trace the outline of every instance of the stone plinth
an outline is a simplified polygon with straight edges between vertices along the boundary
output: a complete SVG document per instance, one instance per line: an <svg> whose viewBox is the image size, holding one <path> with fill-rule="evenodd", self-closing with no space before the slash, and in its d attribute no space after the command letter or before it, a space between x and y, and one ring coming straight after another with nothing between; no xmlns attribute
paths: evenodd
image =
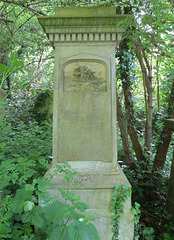
<svg viewBox="0 0 174 240"><path fill-rule="evenodd" d="M55 49L55 67L53 129L53 161L51 169L46 174L47 178L52 173L58 163L68 162L80 174L75 181L82 183L82 187L75 187L75 192L81 196L81 200L88 204L90 213L95 217L95 224L99 232L101 240L112 240L112 234L111 215L109 207L112 195L115 184L125 184L130 186L126 178L117 163L117 141L116 118L116 100L115 77L115 46L120 41L123 30L116 27L117 23L125 18L125 15L116 15L116 8L104 7L95 7L89 8L80 7L76 8L57 8L54 16L50 17L40 17L39 21ZM133 239L133 216L131 212L131 201L129 198L125 205L125 213L121 221L120 230L120 240L129 240ZM56 189L67 187L61 175L57 175L52 179L53 187L49 190L55 197L60 197Z"/></svg>

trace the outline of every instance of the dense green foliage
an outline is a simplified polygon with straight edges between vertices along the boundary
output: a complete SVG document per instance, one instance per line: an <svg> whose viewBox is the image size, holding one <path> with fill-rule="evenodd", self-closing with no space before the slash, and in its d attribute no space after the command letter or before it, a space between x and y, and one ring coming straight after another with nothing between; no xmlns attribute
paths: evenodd
<svg viewBox="0 0 174 240"><path fill-rule="evenodd" d="M0 162L0 198L0 239L46 239L49 237L50 240L63 240L99 239L97 231L92 223L88 223L88 220L93 220L93 218L87 215L85 211L88 207L85 203L81 202L79 197L75 196L73 191L69 190L60 190L65 200L65 204L59 201L50 196L46 189L51 183L43 178L46 171L50 165L51 147L51 126L48 124L38 126L37 122L26 125L22 122L16 126L12 126L7 120L0 122L0 128L1 132L0 139L0 147L1 151ZM68 184L72 184L73 180L73 176L77 173L72 170L67 163L63 166L58 166L56 172L64 173ZM67 204L66 201L71 202L71 205Z"/></svg>
<svg viewBox="0 0 174 240"><path fill-rule="evenodd" d="M53 65L54 51L43 32L36 18L39 15L54 15L53 9L57 6L117 6L117 14L125 12L134 16L121 23L127 29L116 52L117 70L117 89L118 95L117 104L121 110L118 114L118 121L120 128L118 136L119 150L119 162L132 186L132 201L140 203L141 214L140 225L137 226L136 235L140 235L142 239L173 239L174 229L171 219L171 214L167 211L168 185L170 178L170 169L172 158L172 131L166 128L163 119L168 118L174 118L174 108L173 33L173 1L167 0L139 0L109 1L64 0L60 1L50 0L42 0L38 2L33 0L26 1L20 0L3 0L0 4L0 52L0 91L3 87L7 94L7 98L0 102L0 107L6 105L5 122L1 123L0 151L2 203L0 237L8 239L28 239L38 237L43 228L47 229L47 234L56 234L56 230L49 230L42 223L46 213L38 205L38 199L45 191L45 182L42 177L49 166L51 158L51 128L49 124L44 125L40 123L46 118L39 119L35 110L40 94L53 88ZM86 225L77 225L82 223L74 221L69 231L82 226L84 232L86 232ZM38 211L40 218L36 221L35 216ZM40 124L33 123L35 118ZM59 209L59 203L53 203ZM40 227L38 232L33 230ZM47 210L51 211L52 205ZM126 123L122 127L121 123Z"/></svg>

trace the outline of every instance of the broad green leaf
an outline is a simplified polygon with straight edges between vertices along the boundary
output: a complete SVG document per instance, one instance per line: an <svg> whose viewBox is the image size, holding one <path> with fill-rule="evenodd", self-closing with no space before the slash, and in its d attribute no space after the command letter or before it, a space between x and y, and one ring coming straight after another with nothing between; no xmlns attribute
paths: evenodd
<svg viewBox="0 0 174 240"><path fill-rule="evenodd" d="M54 200L50 202L45 206L43 207L43 211L46 215L46 218L51 221L56 217L57 213L58 212L59 212L64 205L64 204L59 201Z"/></svg>
<svg viewBox="0 0 174 240"><path fill-rule="evenodd" d="M14 198L12 201L11 206L11 211L15 213L16 213L20 212L23 208L25 204L25 201L22 199L18 198Z"/></svg>
<svg viewBox="0 0 174 240"><path fill-rule="evenodd" d="M21 215L23 223L31 222L32 216L33 213L31 212L27 212Z"/></svg>
<svg viewBox="0 0 174 240"><path fill-rule="evenodd" d="M31 222L32 220L33 225L39 228L41 228L44 222L43 218L37 213L33 213L31 217Z"/></svg>
<svg viewBox="0 0 174 240"><path fill-rule="evenodd" d="M72 240L100 240L98 233L94 225L90 223L88 224L83 223L85 222L75 221L73 223L69 224L68 228L69 232L69 236L70 235Z"/></svg>
<svg viewBox="0 0 174 240"><path fill-rule="evenodd" d="M43 209L46 215L46 218L51 221L55 224L58 224L61 220L69 218L73 218L72 217L74 213L74 207L70 206L71 205L66 205L58 201L55 201L49 204L45 207Z"/></svg>
<svg viewBox="0 0 174 240"><path fill-rule="evenodd" d="M25 186L25 190L28 191L33 191L34 190L34 186L31 184L26 184Z"/></svg>
<svg viewBox="0 0 174 240"><path fill-rule="evenodd" d="M25 205L26 200L31 200L32 196L32 192L30 191L25 191L25 189L18 189L16 193L16 195L13 199L11 203L11 208L12 212L17 213L21 211Z"/></svg>
<svg viewBox="0 0 174 240"><path fill-rule="evenodd" d="M55 228L51 227L51 232L49 228L47 232L49 232L49 240L58 240L60 236L62 230L62 226L56 226L58 227L53 227Z"/></svg>

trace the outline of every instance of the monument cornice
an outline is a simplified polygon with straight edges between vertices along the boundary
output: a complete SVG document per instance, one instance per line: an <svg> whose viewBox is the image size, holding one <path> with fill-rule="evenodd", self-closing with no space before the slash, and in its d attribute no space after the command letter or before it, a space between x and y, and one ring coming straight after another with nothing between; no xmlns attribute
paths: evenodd
<svg viewBox="0 0 174 240"><path fill-rule="evenodd" d="M64 33L54 34L51 33L47 34L49 39L51 43L71 43L75 42L80 43L85 42L83 43L100 42L117 42L121 40L121 34L117 33Z"/></svg>
<svg viewBox="0 0 174 240"><path fill-rule="evenodd" d="M126 17L131 16L124 14L116 14L116 8L112 7L76 7L72 8L56 8L56 12L54 16L45 17L37 17L44 31L47 35L51 43L58 42L66 42L64 43L73 42L115 42L121 40L121 34L126 30L123 28L118 26L118 22L125 20Z"/></svg>
<svg viewBox="0 0 174 240"><path fill-rule="evenodd" d="M59 16L43 17L38 17L38 19L42 27L46 33L71 32L87 32L85 31L92 32L124 32L125 29L118 27L117 26L117 25L120 21L125 20L126 16L129 16L127 15L117 15L114 17L91 17L79 18L81 17L76 18L72 17L67 18L57 17Z"/></svg>

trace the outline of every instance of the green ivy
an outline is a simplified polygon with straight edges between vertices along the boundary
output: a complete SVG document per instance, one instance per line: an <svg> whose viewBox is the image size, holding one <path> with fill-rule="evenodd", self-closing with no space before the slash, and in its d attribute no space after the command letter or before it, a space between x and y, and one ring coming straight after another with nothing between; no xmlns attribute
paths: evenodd
<svg viewBox="0 0 174 240"><path fill-rule="evenodd" d="M138 240L140 236L139 233L139 229L140 227L139 222L141 214L140 205L139 203L135 202L134 205L134 207L132 207L132 212L134 215L134 240Z"/></svg>
<svg viewBox="0 0 174 240"><path fill-rule="evenodd" d="M113 234L112 240L118 240L120 224L120 217L123 216L124 210L124 204L126 200L130 197L131 193L131 189L125 185L120 185L116 184L114 190L113 199L112 197L111 206L111 212L114 214L112 218Z"/></svg>

